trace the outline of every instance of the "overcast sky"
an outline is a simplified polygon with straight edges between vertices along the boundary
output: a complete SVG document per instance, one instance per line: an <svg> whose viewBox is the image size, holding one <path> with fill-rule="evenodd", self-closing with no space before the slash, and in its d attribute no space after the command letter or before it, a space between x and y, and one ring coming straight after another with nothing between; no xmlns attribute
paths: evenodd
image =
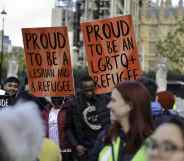
<svg viewBox="0 0 184 161"><path fill-rule="evenodd" d="M5 21L5 34L10 36L10 38L12 41L12 45L21 46L23 46L21 28L30 27L47 27L51 26L51 10L54 6L54 0L0 0L0 13L4 7L7 13ZM0 22L0 29L2 29L2 19ZM175 4L179 1L177 0L173 0L173 3Z"/></svg>
<svg viewBox="0 0 184 161"><path fill-rule="evenodd" d="M51 24L51 9L53 8L54 4L54 0L0 0L0 13L4 7L7 13L7 14L5 18L5 34L10 36L10 38L12 41L12 45L23 46L21 28L28 27L49 27ZM2 16L1 18L0 25L0 29L2 29Z"/></svg>

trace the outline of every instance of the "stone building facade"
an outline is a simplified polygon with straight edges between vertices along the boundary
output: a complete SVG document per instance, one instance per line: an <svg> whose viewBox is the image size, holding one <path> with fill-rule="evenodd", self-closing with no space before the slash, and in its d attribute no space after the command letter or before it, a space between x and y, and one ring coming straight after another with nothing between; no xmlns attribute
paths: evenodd
<svg viewBox="0 0 184 161"><path fill-rule="evenodd" d="M148 0L142 0L142 5L140 9L140 19L139 34L138 40L139 52L141 56L142 67L144 71L154 71L156 70L156 66L160 63L160 57L158 52L156 48L156 44L159 40L163 40L169 32L172 32L175 28L177 21L182 19L184 15L184 13L183 0L177 0L179 1L177 6L173 6L172 4L172 0L165 0L156 1L156 3L148 3Z"/></svg>
<svg viewBox="0 0 184 161"><path fill-rule="evenodd" d="M78 42L82 41L82 36L79 34L80 30L76 30L76 26L79 26L79 23L82 22L96 19L95 14L100 15L96 18L106 18L114 16L125 15L132 14L133 19L135 34L139 51L140 59L142 65L142 69L145 71L156 70L156 65L160 63L160 58L155 45L160 39L164 39L168 32L173 31L178 20L183 18L184 14L183 0L178 0L178 6L172 6L172 0L155 0L154 2L151 0L83 0L77 1L79 5L74 4L73 0L56 0L55 8L52 11L52 26L58 26L67 25L72 34L70 35L71 39L75 37L80 37ZM83 45L80 45L76 47L74 43L71 43L71 49L76 48L81 49ZM82 54L73 54L80 58L84 56L82 48ZM76 8L79 11L80 8L80 12L76 12ZM78 61L76 57L74 62ZM77 19L78 18L73 16L81 16ZM75 22L79 19L79 21ZM81 60L85 60L84 58ZM79 8L75 7L78 6ZM78 36L74 35L77 34ZM100 13L97 12L100 11Z"/></svg>

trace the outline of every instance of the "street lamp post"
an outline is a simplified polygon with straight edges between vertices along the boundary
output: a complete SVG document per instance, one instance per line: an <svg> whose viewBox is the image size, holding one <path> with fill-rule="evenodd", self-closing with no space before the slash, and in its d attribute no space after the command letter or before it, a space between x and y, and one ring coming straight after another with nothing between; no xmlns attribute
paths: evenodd
<svg viewBox="0 0 184 161"><path fill-rule="evenodd" d="M0 59L1 57L0 62L0 83L2 83L2 66L3 62L4 50L4 25L5 17L7 13L4 9L3 9L1 13L2 17L2 32L1 37L2 35L1 40L1 55Z"/></svg>

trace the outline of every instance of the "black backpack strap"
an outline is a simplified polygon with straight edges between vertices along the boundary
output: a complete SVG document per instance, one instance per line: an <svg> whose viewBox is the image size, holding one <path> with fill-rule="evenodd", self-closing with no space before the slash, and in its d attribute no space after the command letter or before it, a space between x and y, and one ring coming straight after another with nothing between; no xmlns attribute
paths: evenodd
<svg viewBox="0 0 184 161"><path fill-rule="evenodd" d="M37 159L34 161L40 161L39 158L35 158Z"/></svg>
<svg viewBox="0 0 184 161"><path fill-rule="evenodd" d="M120 139L120 143L118 155L118 161L122 161L122 155L123 155L122 151L123 149L121 148L124 148L124 141L123 143L122 139Z"/></svg>
<svg viewBox="0 0 184 161"><path fill-rule="evenodd" d="M112 155L112 160L115 161L114 148L113 144L111 143Z"/></svg>
<svg viewBox="0 0 184 161"><path fill-rule="evenodd" d="M123 153L122 155L123 142L120 138L120 143L119 148L118 157L117 161L123 161L121 160ZM115 154L114 156L115 152L114 154L114 148L112 143L111 142L112 152L112 160L115 161L116 161L115 158Z"/></svg>

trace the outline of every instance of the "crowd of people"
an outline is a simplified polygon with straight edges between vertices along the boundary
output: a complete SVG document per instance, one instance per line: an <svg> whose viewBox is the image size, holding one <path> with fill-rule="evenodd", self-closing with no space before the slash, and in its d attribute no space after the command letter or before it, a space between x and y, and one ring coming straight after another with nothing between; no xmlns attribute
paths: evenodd
<svg viewBox="0 0 184 161"><path fill-rule="evenodd" d="M8 98L8 104L6 107L2 106L0 113L0 160L3 161L79 161L164 161L168 160L173 161L184 161L184 119L174 109L175 101L175 97L173 93L169 91L163 91L157 92L157 86L154 81L144 76L142 76L136 80L123 81L114 87L111 93L99 95L95 94L95 83L88 74L83 72L80 76L80 86L77 87L77 91L75 96L67 97L51 97L47 98L41 97L36 97L31 94L28 88L20 89L20 82L18 78L14 77L7 78L2 86L3 93L2 98Z"/></svg>

